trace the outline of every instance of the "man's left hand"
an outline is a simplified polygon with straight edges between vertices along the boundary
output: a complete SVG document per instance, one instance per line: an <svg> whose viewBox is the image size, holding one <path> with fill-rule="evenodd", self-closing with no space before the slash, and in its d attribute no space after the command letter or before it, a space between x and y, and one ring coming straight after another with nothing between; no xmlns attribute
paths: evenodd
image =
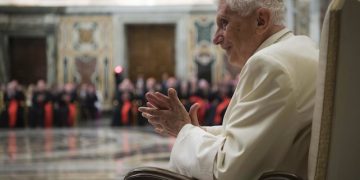
<svg viewBox="0 0 360 180"><path fill-rule="evenodd" d="M140 107L138 111L142 112L142 116L148 119L149 123L153 125L158 133L164 134L168 134L176 137L183 126L187 124L192 123L193 114L191 118L189 114L177 96L175 89L170 88L168 91L168 97L160 93L147 93L146 97L149 102L147 103L147 107ZM196 112L198 108L198 105L193 105L190 111L194 113L196 117Z"/></svg>

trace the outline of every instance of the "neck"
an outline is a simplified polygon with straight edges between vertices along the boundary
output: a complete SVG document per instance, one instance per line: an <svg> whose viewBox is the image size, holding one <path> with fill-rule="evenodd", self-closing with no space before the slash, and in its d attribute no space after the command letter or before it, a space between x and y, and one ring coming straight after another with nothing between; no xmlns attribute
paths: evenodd
<svg viewBox="0 0 360 180"><path fill-rule="evenodd" d="M282 25L272 25L274 26L270 29L269 30L267 34L266 32L265 39L266 39L280 31L286 27Z"/></svg>

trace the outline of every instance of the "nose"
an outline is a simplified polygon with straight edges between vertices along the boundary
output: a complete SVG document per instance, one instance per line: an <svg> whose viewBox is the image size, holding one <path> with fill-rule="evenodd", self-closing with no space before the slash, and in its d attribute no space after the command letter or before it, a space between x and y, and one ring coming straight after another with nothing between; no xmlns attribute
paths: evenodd
<svg viewBox="0 0 360 180"><path fill-rule="evenodd" d="M218 31L217 31L213 39L213 44L218 45L223 42L224 38L223 34Z"/></svg>

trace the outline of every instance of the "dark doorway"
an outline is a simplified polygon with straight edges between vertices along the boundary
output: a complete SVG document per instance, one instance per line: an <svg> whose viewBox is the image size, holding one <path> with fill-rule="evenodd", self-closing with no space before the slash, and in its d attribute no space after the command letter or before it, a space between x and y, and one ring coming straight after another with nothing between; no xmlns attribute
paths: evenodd
<svg viewBox="0 0 360 180"><path fill-rule="evenodd" d="M36 83L40 79L46 80L47 71L46 48L46 37L9 37L9 55L10 77L11 80L17 80L21 84L27 85L32 83Z"/></svg>
<svg viewBox="0 0 360 180"><path fill-rule="evenodd" d="M161 25L128 25L126 29L127 35L127 41L129 64L129 76L131 80L135 80L138 75L142 75L146 78L150 77L154 77L158 80L160 80L163 73L167 73L168 75L173 76L175 69L175 25L171 24L163 24Z"/></svg>

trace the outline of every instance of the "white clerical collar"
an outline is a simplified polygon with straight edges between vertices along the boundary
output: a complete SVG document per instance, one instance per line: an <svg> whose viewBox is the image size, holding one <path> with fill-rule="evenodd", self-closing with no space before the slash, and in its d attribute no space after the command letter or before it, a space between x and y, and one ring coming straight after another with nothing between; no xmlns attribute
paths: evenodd
<svg viewBox="0 0 360 180"><path fill-rule="evenodd" d="M283 28L283 29L274 34L267 39L257 48L256 52L260 51L260 50L265 48L271 45L280 41L281 39L286 38L293 35L291 31L289 29L285 28Z"/></svg>

